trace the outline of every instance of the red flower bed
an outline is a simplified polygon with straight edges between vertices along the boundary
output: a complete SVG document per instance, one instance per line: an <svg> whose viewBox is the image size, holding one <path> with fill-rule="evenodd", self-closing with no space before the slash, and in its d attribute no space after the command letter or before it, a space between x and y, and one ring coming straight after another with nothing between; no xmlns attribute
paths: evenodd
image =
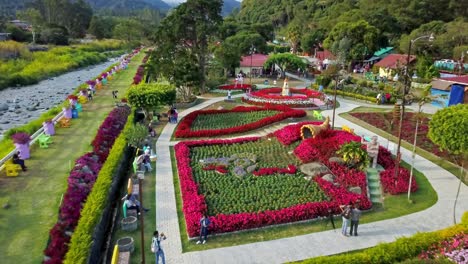
<svg viewBox="0 0 468 264"><path fill-rule="evenodd" d="M393 135L398 135L399 123L392 125L390 124L393 119L393 113L351 113L352 116L362 120L367 123L389 133ZM435 144L427 137L428 132L428 128L429 118L423 118L419 125L418 130L417 146L442 158L446 159L451 160L449 153L445 151L440 151L439 147ZM402 133L402 139L412 144L413 144L415 128L416 123L415 122L414 113L405 112L405 116L403 120Z"/></svg>
<svg viewBox="0 0 468 264"><path fill-rule="evenodd" d="M295 110L288 107L280 106L254 107L248 107L241 106L233 108L232 110L201 110L192 112L182 119L174 135L179 138L198 137L207 137L231 134L244 132L256 129L285 119L294 117L298 118L306 115L305 111L301 110ZM219 114L223 113L236 112L240 113L244 112L261 111L265 111L267 110L273 110L282 112L273 116L264 118L255 122L240 126L221 129L192 131L191 129L192 123L197 119L198 115Z"/></svg>
<svg viewBox="0 0 468 264"><path fill-rule="evenodd" d="M329 196L333 198L333 201L315 202L310 202L286 208L255 213L221 214L208 217L212 223L211 231L217 233L229 232L278 224L311 219L322 216L328 216L328 210L336 214L339 213L339 205L345 203L354 202L360 200L364 209L370 208L370 202L367 197L366 189L362 187L363 192L361 195L350 193L346 188L349 184L360 185L365 184L365 174L352 171L350 174L338 171L340 168L330 164L332 171L338 175L338 182L341 183L339 188L330 183L320 179L316 179L318 183ZM178 143L175 147L178 165L178 169L183 203L183 210L185 217L187 227L187 231L190 237L198 236L200 228L199 220L207 208L205 197L198 193L198 186L194 179L190 161L190 147L218 144L232 144L258 140L258 137L229 140L213 140L191 141ZM270 167L271 171L266 168L262 172L271 174L276 173L281 169ZM289 166L287 170L291 172L293 168Z"/></svg>
<svg viewBox="0 0 468 264"><path fill-rule="evenodd" d="M260 168L259 170L252 172L253 175L258 176L263 176L277 174L295 174L297 171L297 167L291 164L286 168L276 168L278 167L270 168Z"/></svg>
<svg viewBox="0 0 468 264"><path fill-rule="evenodd" d="M246 90L252 87L250 84L239 84L237 85L233 84L229 84L227 85L222 85L218 86L218 89L225 90Z"/></svg>
<svg viewBox="0 0 468 264"><path fill-rule="evenodd" d="M395 179L395 168L386 169L380 173L380 178L384 191L393 195L402 193L406 193L408 190L410 176L410 172L405 168L399 167L399 172L398 177L399 178ZM411 186L411 192L415 192L418 188L415 178L413 178Z"/></svg>
<svg viewBox="0 0 468 264"><path fill-rule="evenodd" d="M296 141L301 139L301 137L300 130L302 126L308 124L319 125L323 123L324 122L312 122L308 121L306 122L299 122L301 123L286 126L280 129L275 131L273 134L278 140L281 143L286 146L291 144Z"/></svg>
<svg viewBox="0 0 468 264"><path fill-rule="evenodd" d="M251 93L251 96L255 97L259 97L267 99L284 100L296 99L301 100L309 98L320 98L322 95L322 93L314 90L308 89L302 89L290 88L289 91L293 94L301 94L299 95L283 96L281 95L282 91L282 88L278 88L277 87L273 88L268 88L259 90Z"/></svg>

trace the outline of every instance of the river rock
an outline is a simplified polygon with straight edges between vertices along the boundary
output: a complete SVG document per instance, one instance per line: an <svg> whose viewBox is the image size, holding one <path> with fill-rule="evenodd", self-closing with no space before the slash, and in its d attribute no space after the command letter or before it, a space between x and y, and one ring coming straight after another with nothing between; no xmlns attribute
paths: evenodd
<svg viewBox="0 0 468 264"><path fill-rule="evenodd" d="M323 164L319 162L314 162L310 163L304 164L300 166L300 170L305 174L309 176L315 176L321 173L323 173L328 172L328 168Z"/></svg>
<svg viewBox="0 0 468 264"><path fill-rule="evenodd" d="M326 175L322 176L322 179L327 181L333 183L335 179L335 176L332 174L324 174Z"/></svg>
<svg viewBox="0 0 468 264"><path fill-rule="evenodd" d="M355 187L350 187L348 190L353 193L357 194L361 194L362 192L361 188L357 186Z"/></svg>
<svg viewBox="0 0 468 264"><path fill-rule="evenodd" d="M0 124L8 124L11 123L7 120L0 120Z"/></svg>
<svg viewBox="0 0 468 264"><path fill-rule="evenodd" d="M38 109L34 106L29 106L31 107L27 107L26 110L31 111L35 111Z"/></svg>
<svg viewBox="0 0 468 264"><path fill-rule="evenodd" d="M0 104L0 111L7 111L9 108L10 107L6 104Z"/></svg>

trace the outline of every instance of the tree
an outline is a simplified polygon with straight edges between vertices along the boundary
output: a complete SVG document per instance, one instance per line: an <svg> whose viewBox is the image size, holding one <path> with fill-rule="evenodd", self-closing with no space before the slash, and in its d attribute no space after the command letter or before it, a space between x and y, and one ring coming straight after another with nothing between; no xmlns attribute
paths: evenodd
<svg viewBox="0 0 468 264"><path fill-rule="evenodd" d="M266 42L264 38L259 34L254 32L246 31L240 31L235 35L227 38L223 43L228 43L233 45L231 46L237 46L236 51L237 49L240 53L241 54L248 54L252 45L254 46L257 51L258 52L263 53L261 52L266 52L267 49L265 44Z"/></svg>
<svg viewBox="0 0 468 264"><path fill-rule="evenodd" d="M167 53L158 56L166 56L170 57L174 54L183 54L186 52L178 52L178 50L186 50L196 58L197 69L200 76L200 91L205 93L208 52L208 48L211 38L217 34L218 28L222 21L221 12L222 0L189 0L180 5L162 21L161 25L157 33L157 46L165 46L170 48L164 49Z"/></svg>
<svg viewBox="0 0 468 264"><path fill-rule="evenodd" d="M301 42L301 47L304 52L309 52L307 53L312 54L312 49L317 48L318 48L324 39L325 37L325 32L322 30L316 30L312 32L304 34L301 39L300 44Z"/></svg>
<svg viewBox="0 0 468 264"><path fill-rule="evenodd" d="M113 21L109 18L103 18L99 16L93 16L90 22L90 25L87 32L93 35L98 39L109 38L112 36L112 33L114 25Z"/></svg>
<svg viewBox="0 0 468 264"><path fill-rule="evenodd" d="M156 109L160 106L164 105L168 105L172 104L175 100L176 94L175 87L167 83L160 82L156 83L150 83L148 84L144 83L137 85L131 87L128 92L127 96L129 103L133 106L138 108L142 108L145 113L146 117L149 118L149 114L151 110Z"/></svg>
<svg viewBox="0 0 468 264"><path fill-rule="evenodd" d="M288 40L291 46L291 52L294 54L296 54L301 37L302 28L300 23L296 22L292 22L291 24L290 22L287 28L286 37Z"/></svg>
<svg viewBox="0 0 468 264"><path fill-rule="evenodd" d="M143 29L142 24L137 21L133 19L123 19L117 24L113 30L113 36L118 39L124 40L128 42L137 41L141 40L143 36Z"/></svg>
<svg viewBox="0 0 468 264"><path fill-rule="evenodd" d="M32 40L34 45L36 42L36 33L40 33L40 31L42 24L42 18L40 12L37 10L32 8L28 8L28 9L21 11L17 11L17 14L16 14L19 19L24 20L30 23L31 25L32 34L33 40Z"/></svg>
<svg viewBox="0 0 468 264"><path fill-rule="evenodd" d="M459 104L457 105L451 106L438 111L434 114L429 124L429 128L428 137L443 150L446 150L455 156L457 162L460 166L459 184L454 204L453 215L454 223L456 223L455 211L461 185L462 179L464 176L466 179L466 170L463 168L468 157L468 119L466 118L468 115L468 104Z"/></svg>
<svg viewBox="0 0 468 264"><path fill-rule="evenodd" d="M279 54L274 54L270 56L267 60L264 65L265 68L270 68L271 66L276 64L279 67L283 78L285 75L285 71L289 69L290 70L294 70L294 71L298 69L304 70L307 66L307 65L302 59L297 56L293 54L287 53L277 53Z"/></svg>
<svg viewBox="0 0 468 264"><path fill-rule="evenodd" d="M233 42L229 41L225 41L219 45L217 45L213 48L214 52L213 51L215 60L217 60L224 69L224 76L227 76L228 72L233 69L234 69L240 65L240 62L241 54L239 46L237 45Z"/></svg>

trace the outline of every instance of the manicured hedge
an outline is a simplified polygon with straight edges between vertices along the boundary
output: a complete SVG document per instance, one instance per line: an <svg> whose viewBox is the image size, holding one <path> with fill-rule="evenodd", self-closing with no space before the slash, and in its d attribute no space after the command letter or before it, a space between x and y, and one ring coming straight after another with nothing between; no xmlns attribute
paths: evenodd
<svg viewBox="0 0 468 264"><path fill-rule="evenodd" d="M68 251L66 255L63 263L77 264L78 263L86 263L87 261L93 239L92 235L97 224L103 212L107 205L107 196L111 186L115 168L117 168L127 145L125 137L125 133L120 133L113 146L106 161L99 173L93 188L81 212L81 217L71 238ZM127 130L131 126L133 125L133 118L129 117L123 131Z"/></svg>
<svg viewBox="0 0 468 264"><path fill-rule="evenodd" d="M400 262L417 256L433 244L459 234L468 232L468 212L465 212L462 218L462 222L459 224L439 231L423 233L418 233L410 237L402 237L391 243L384 243L360 252L346 254L333 256L324 256L310 259L302 262L307 264L318 263L322 264L326 263L335 264L340 264L344 263L351 264L379 263L383 264Z"/></svg>
<svg viewBox="0 0 468 264"><path fill-rule="evenodd" d="M339 90L336 91L337 95L339 95L349 97L357 99L366 101L377 104L377 99L374 97L367 96L359 94L354 93L346 92ZM334 90L332 89L324 89L324 92L328 94L334 94Z"/></svg>

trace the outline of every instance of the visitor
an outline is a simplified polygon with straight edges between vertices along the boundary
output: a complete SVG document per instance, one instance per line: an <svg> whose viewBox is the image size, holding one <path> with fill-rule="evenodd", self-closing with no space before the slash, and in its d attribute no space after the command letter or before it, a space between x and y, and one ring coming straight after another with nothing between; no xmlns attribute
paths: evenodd
<svg viewBox="0 0 468 264"><path fill-rule="evenodd" d="M168 117L168 120L170 124L172 120L172 106L171 109L169 109L167 113Z"/></svg>
<svg viewBox="0 0 468 264"><path fill-rule="evenodd" d="M351 207L352 203L350 201L349 205L340 205L340 207L342 218L343 223L342 224L342 235L344 236L348 236L347 233L347 229L350 223L351 211Z"/></svg>
<svg viewBox="0 0 468 264"><path fill-rule="evenodd" d="M199 239L196 244L201 244L199 243L205 244L207 239L208 231L208 227L210 224L211 223L206 214L203 214L202 218L200 220L200 235Z"/></svg>
<svg viewBox="0 0 468 264"><path fill-rule="evenodd" d="M87 98L89 102L90 101L93 99L93 90L90 88L88 88Z"/></svg>
<svg viewBox="0 0 468 264"><path fill-rule="evenodd" d="M231 90L228 90L227 95L227 100L231 100Z"/></svg>
<svg viewBox="0 0 468 264"><path fill-rule="evenodd" d="M164 233L159 234L158 230L154 231L151 246L151 250L154 254L155 252L155 263L158 264L159 262L159 258L161 258L162 262L162 264L165 264L165 257L164 252L161 245L161 242L167 238Z"/></svg>
<svg viewBox="0 0 468 264"><path fill-rule="evenodd" d="M350 235L351 237L354 233L354 236L358 236L357 229L358 229L359 221L360 218L362 213L360 209L359 208L359 204L354 204L352 209L351 212L351 218L350 231Z"/></svg>
<svg viewBox="0 0 468 264"><path fill-rule="evenodd" d="M135 195L131 194L129 196L128 194L124 203L127 209L128 210L135 209L137 210L137 214L140 215L141 209L140 202L136 199ZM146 212L150 211L148 210L150 209L144 208L142 209Z"/></svg>
<svg viewBox="0 0 468 264"><path fill-rule="evenodd" d="M149 148L145 150L144 155L143 164L145 168L146 171L151 172L152 170L151 162L150 157L150 150Z"/></svg>
<svg viewBox="0 0 468 264"><path fill-rule="evenodd" d="M156 135L156 133L154 129L151 125L150 123L148 126L148 133L149 133L151 137L155 137Z"/></svg>
<svg viewBox="0 0 468 264"><path fill-rule="evenodd" d="M176 108L177 107L173 107L174 112L173 113L173 122L176 123L178 122L178 112Z"/></svg>
<svg viewBox="0 0 468 264"><path fill-rule="evenodd" d="M116 99L117 99L118 95L118 91L117 90L113 90L115 91L112 91L113 98Z"/></svg>
<svg viewBox="0 0 468 264"><path fill-rule="evenodd" d="M22 171L27 171L27 166L25 166L25 161L19 157L18 153L15 153L12 158L13 163L16 164L20 165L22 169Z"/></svg>
<svg viewBox="0 0 468 264"><path fill-rule="evenodd" d="M146 150L150 150L151 148L149 145L149 143L145 143L145 144L142 149L143 149L144 153Z"/></svg>

